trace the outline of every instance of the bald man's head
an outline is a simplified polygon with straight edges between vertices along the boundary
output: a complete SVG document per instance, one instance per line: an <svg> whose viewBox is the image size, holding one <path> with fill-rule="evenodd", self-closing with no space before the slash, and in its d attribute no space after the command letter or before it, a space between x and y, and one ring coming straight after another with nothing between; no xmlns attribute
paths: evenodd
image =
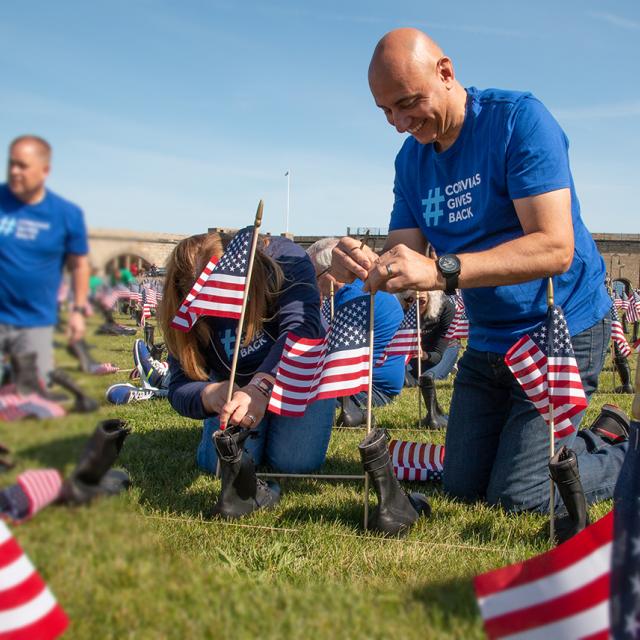
<svg viewBox="0 0 640 640"><path fill-rule="evenodd" d="M389 122L401 133L408 132L423 144L434 143L445 148L457 134L457 130L464 118L466 93L456 80L452 62L443 52L439 45L423 32L412 28L401 28L388 33L377 43L369 67L369 84L376 103L384 112Z"/></svg>
<svg viewBox="0 0 640 640"><path fill-rule="evenodd" d="M8 185L15 197L27 204L36 204L45 196L45 182L49 174L50 167L51 147L43 138L31 135L24 135L13 140L9 147L8 176Z"/></svg>

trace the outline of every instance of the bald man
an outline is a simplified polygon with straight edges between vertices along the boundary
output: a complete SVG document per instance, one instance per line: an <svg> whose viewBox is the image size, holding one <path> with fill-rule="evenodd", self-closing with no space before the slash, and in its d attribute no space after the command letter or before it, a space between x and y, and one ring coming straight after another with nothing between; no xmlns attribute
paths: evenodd
<svg viewBox="0 0 640 640"><path fill-rule="evenodd" d="M563 307L587 396L595 391L610 335L609 300L604 285L605 266L583 222L569 167L567 137L546 108L531 93L464 87L456 80L453 62L429 36L414 29L399 29L384 36L374 51L369 70L369 83L375 102L399 133L408 135L396 159L395 197L384 254L379 258L352 238L343 238L334 250L332 274L340 280L361 277L370 290L454 290L461 287L470 323L469 345L459 364L446 439L444 487L451 495L468 500L483 499L511 510L549 511L548 429L504 363L504 355L512 344L546 318L546 277L554 276L556 303ZM626 450L626 441L611 445L588 431L580 439L573 434L559 442L575 449L587 501L610 497ZM425 256L427 241L436 249L437 260Z"/></svg>
<svg viewBox="0 0 640 640"><path fill-rule="evenodd" d="M87 235L82 211L77 206L48 190L45 185L50 172L51 148L47 141L37 136L25 135L10 142L7 183L0 185L0 348L3 353L18 357L32 352L37 354L37 365L40 378L46 382L53 367L53 328L57 319L57 295L65 265L70 269L74 295L74 302L69 319L70 342L76 341L83 337L85 330L84 314L87 302L89 272Z"/></svg>

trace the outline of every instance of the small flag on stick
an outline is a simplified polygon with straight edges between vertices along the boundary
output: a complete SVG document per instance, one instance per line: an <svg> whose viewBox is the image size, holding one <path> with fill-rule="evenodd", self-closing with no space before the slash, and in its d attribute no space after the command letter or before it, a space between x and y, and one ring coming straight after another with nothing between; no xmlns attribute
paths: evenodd
<svg viewBox="0 0 640 640"><path fill-rule="evenodd" d="M553 419L555 438L561 438L576 430L569 419L587 407L587 402L563 312L559 306L553 305L548 308L546 321L537 326L529 335L525 335L512 346L503 359L529 398L548 424ZM549 412L549 407L553 407L553 417Z"/></svg>
<svg viewBox="0 0 640 640"><path fill-rule="evenodd" d="M384 351L375 363L375 366L380 366L385 362L388 357L395 356L404 355L406 363L419 355L419 340L417 322L417 306L418 302L416 300L406 312L403 319L391 341L387 345Z"/></svg>

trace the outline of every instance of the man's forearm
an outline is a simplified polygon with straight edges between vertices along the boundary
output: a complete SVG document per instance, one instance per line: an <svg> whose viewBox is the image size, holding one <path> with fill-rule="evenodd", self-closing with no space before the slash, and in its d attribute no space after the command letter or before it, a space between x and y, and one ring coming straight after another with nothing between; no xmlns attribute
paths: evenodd
<svg viewBox="0 0 640 640"><path fill-rule="evenodd" d="M84 256L76 258L71 265L71 277L74 296L74 306L82 307L86 306L88 297L90 269L88 258Z"/></svg>

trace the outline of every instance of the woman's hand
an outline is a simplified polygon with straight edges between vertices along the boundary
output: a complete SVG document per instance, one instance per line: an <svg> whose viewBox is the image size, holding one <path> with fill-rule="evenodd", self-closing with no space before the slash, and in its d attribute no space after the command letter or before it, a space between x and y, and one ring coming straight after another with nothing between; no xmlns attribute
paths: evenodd
<svg viewBox="0 0 640 640"><path fill-rule="evenodd" d="M220 423L223 428L230 424L238 425L247 428L254 428L260 423L265 414L268 403L268 399L254 384L250 384L235 391L230 402L224 404L220 413Z"/></svg>
<svg viewBox="0 0 640 640"><path fill-rule="evenodd" d="M214 382L206 386L201 393L201 398L206 412L220 414L227 400L227 396L229 387L229 381ZM234 384L234 393L239 387Z"/></svg>

